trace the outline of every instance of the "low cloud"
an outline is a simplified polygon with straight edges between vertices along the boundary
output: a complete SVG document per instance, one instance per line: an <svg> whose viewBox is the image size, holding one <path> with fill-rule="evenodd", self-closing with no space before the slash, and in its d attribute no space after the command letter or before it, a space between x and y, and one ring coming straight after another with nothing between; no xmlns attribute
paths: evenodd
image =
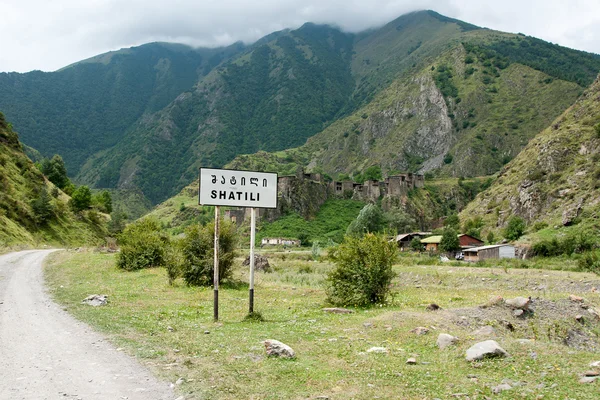
<svg viewBox="0 0 600 400"><path fill-rule="evenodd" d="M238 0L173 0L169 2L150 0L88 0L59 0L52 2L37 0L5 0L2 7L3 22L0 26L3 48L0 58L0 71L16 71L23 72L35 69L51 71L80 60L108 51L155 41L179 42L195 46L212 47L226 45L236 41L252 42L269 33L286 28L296 28L307 22L334 24L347 31L355 32L384 24L407 12L423 9L433 9L443 14L485 27L512 32L520 32L574 48L600 53L600 4L595 0L576 0L568 2L557 0L523 2L512 0L498 1L458 0L419 1L413 0L373 0L369 1L347 0L267 0L258 2Z"/></svg>

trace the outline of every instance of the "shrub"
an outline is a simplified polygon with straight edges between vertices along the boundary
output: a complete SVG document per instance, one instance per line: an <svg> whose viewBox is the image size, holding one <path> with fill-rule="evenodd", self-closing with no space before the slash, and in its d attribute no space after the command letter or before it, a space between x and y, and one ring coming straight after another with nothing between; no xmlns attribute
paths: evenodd
<svg viewBox="0 0 600 400"><path fill-rule="evenodd" d="M504 237L509 240L516 240L522 236L525 230L526 226L525 222L523 218L516 216L512 216L509 220L507 225L504 231Z"/></svg>
<svg viewBox="0 0 600 400"><path fill-rule="evenodd" d="M185 232L185 237L181 241L180 248L182 255L182 274L184 279L188 285L197 286L209 286L213 283L214 271L214 222L202 227L196 224L187 228ZM234 251L237 238L234 224L227 221L222 221L220 225L219 236L219 282L231 277L232 273L232 268L235 255Z"/></svg>
<svg viewBox="0 0 600 400"><path fill-rule="evenodd" d="M336 266L328 275L326 279L326 292L329 300L332 304L344 306L365 306L371 304L385 302L390 290L390 283L394 276L392 267L397 255L397 246L395 242L388 242L385 237L367 233L363 238L359 238L347 236L343 243L330 251L329 256Z"/></svg>
<svg viewBox="0 0 600 400"><path fill-rule="evenodd" d="M130 271L153 267L161 267L166 265L166 254L170 245L168 236L161 231L160 223L156 219L147 218L127 226L124 230L117 238L121 246L121 250L117 257L117 267L125 270Z"/></svg>
<svg viewBox="0 0 600 400"><path fill-rule="evenodd" d="M599 252L588 252L578 260L578 265L581 270L592 272L596 274L600 275L600 257Z"/></svg>

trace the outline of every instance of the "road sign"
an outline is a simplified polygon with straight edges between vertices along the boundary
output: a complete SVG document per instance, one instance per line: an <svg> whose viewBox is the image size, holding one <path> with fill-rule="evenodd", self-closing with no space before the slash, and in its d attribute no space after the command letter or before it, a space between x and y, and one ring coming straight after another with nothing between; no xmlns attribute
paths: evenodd
<svg viewBox="0 0 600 400"><path fill-rule="evenodd" d="M220 169L200 168L200 178L199 201L200 205L228 206L258 208L277 208L277 173L271 173Z"/></svg>

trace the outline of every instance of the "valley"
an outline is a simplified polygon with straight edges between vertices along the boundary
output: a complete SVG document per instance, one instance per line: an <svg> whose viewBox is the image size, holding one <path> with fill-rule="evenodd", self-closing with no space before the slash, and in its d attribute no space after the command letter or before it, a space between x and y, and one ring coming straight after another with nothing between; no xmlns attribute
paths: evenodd
<svg viewBox="0 0 600 400"><path fill-rule="evenodd" d="M100 54L49 72L0 72L0 288L0 354L1 396L67 396L194 399L364 399L379 398L432 399L597 398L600 365L600 55L576 50L520 33L500 32L426 10L410 12L370 29L352 31L333 25L307 22L266 34L257 40L204 47L158 41ZM199 168L278 173L268 193L236 186L235 176L200 194L220 207L200 205ZM65 330L73 348L41 346L35 314L51 307L44 322L55 336ZM251 209L231 207L232 202L258 203L271 194L269 208L256 209L256 233L251 228ZM54 359L54 366L23 362L25 353L28 360ZM70 364L78 365L91 378L79 379ZM98 371L85 369L110 355ZM248 252L256 246L258 257L251 263ZM213 310L219 298L222 317Z"/></svg>

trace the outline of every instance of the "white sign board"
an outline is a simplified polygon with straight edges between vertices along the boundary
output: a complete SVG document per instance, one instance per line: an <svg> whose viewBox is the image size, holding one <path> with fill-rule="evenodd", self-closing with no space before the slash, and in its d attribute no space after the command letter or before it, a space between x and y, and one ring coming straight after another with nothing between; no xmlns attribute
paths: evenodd
<svg viewBox="0 0 600 400"><path fill-rule="evenodd" d="M232 170L218 169L200 168L199 205L228 206L258 208L277 208L277 184L278 178L276 173L270 173Z"/></svg>

